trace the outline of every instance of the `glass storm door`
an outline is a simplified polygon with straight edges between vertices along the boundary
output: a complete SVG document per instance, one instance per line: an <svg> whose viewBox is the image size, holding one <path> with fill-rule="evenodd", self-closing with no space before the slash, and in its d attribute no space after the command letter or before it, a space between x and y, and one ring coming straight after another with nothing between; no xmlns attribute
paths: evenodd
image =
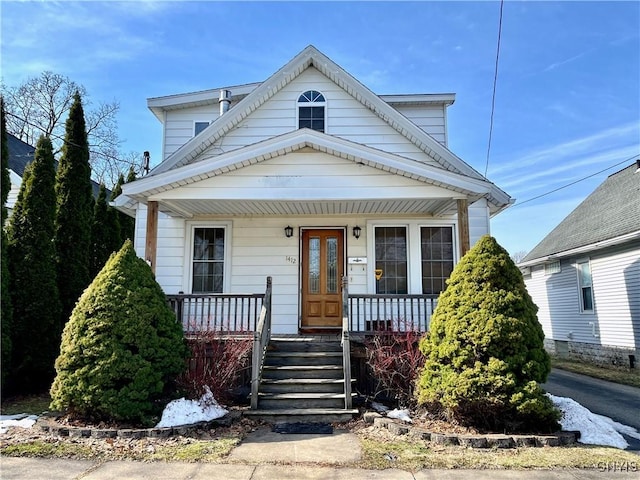
<svg viewBox="0 0 640 480"><path fill-rule="evenodd" d="M343 230L318 229L320 230L303 230L302 239L302 313L301 328L339 328L342 324L342 312L341 281L343 274L344 259L343 254Z"/></svg>

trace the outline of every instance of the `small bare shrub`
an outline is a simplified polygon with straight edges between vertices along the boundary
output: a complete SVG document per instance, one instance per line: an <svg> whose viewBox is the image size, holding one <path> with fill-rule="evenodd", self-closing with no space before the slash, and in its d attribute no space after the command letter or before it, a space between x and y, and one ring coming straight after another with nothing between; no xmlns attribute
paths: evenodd
<svg viewBox="0 0 640 480"><path fill-rule="evenodd" d="M377 393L384 392L398 401L399 405L409 407L415 405L414 391L417 378L424 365L425 358L419 349L419 342L423 333L410 328L396 328L392 331L378 332L365 340L367 363L379 385ZM404 326L402 321L399 321L400 326Z"/></svg>
<svg viewBox="0 0 640 480"><path fill-rule="evenodd" d="M199 331L192 329L192 333L187 340L191 353L188 363L188 368L178 379L178 385L185 390L187 394L193 398L198 398L205 393L205 387L209 387L215 398L219 403L233 403L233 390L241 386L243 375L250 365L252 346L252 338L245 335L225 335L218 331Z"/></svg>

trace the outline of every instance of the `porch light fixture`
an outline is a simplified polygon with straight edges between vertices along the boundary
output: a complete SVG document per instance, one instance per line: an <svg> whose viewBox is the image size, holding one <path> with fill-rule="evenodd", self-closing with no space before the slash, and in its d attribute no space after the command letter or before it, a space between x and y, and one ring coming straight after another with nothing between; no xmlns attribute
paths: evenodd
<svg viewBox="0 0 640 480"><path fill-rule="evenodd" d="M288 225L289 226L285 227L284 231L287 238L291 238L293 235L293 229L292 227Z"/></svg>
<svg viewBox="0 0 640 480"><path fill-rule="evenodd" d="M357 239L361 238L360 237L361 231L361 227L357 226L356 226L354 227L353 228L353 236Z"/></svg>

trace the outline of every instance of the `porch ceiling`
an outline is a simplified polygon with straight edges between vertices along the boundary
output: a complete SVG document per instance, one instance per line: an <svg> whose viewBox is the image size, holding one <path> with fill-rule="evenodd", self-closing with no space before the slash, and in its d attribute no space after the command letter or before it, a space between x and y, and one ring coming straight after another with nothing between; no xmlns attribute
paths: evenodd
<svg viewBox="0 0 640 480"><path fill-rule="evenodd" d="M224 200L200 199L158 200L159 210L171 216L184 217L188 218L211 215L222 216L250 216L318 215L399 214L415 214L433 216L441 216L455 214L457 210L456 199L452 198L441 199L386 199L291 201L269 200Z"/></svg>

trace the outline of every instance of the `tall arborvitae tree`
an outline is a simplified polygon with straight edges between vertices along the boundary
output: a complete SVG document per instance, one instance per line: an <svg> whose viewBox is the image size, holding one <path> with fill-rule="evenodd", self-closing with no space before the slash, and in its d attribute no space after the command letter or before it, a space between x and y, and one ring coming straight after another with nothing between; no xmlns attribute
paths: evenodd
<svg viewBox="0 0 640 480"><path fill-rule="evenodd" d="M1 282L0 287L1 305L0 318L1 332L1 383L4 388L7 374L10 370L11 348L11 339L12 309L9 291L9 274L7 250L7 239L4 227L7 217L7 212L6 203L11 184L8 170L9 154L4 103L4 98L0 96L0 124L1 136L0 140L1 154L1 179L0 196L1 204L0 243L0 254Z"/></svg>
<svg viewBox="0 0 640 480"><path fill-rule="evenodd" d="M14 212L8 226L8 252L11 275L10 284L14 318L13 331L13 350L11 384L19 393L45 392L54 377L54 361L60 344L56 329L60 316L60 307L56 277L55 252L53 243L55 211L55 172L53 151L51 141L45 137L41 137L37 144L34 159L25 171Z"/></svg>
<svg viewBox="0 0 640 480"><path fill-rule="evenodd" d="M90 273L91 279L95 277L105 264L111 254L119 250L122 245L118 215L116 210L109 206L107 202L106 187L101 183L98 197L95 202L94 206L93 219L91 234L92 239L91 244L91 258Z"/></svg>
<svg viewBox="0 0 640 480"><path fill-rule="evenodd" d="M120 234L123 241L127 239L134 241L135 227L135 219L120 211L118 215L119 218ZM134 168L130 166L126 181L123 175L121 173L116 184L112 192L111 200L113 200L119 196L122 192L122 184L132 182L136 180L136 176Z"/></svg>
<svg viewBox="0 0 640 480"><path fill-rule="evenodd" d="M84 114L80 95L76 92L66 124L65 138L56 178L57 210L55 228L55 241L58 281L62 310L61 322L58 326L58 334L60 334L78 299L90 282L89 272L92 217L93 213L93 197L90 176L89 151Z"/></svg>

